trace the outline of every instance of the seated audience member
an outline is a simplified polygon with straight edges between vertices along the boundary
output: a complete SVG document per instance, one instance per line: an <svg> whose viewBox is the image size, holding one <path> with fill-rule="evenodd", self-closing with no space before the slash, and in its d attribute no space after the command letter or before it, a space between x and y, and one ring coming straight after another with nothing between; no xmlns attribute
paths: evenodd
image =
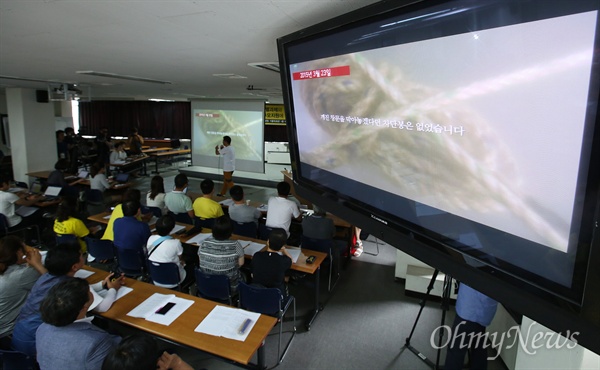
<svg viewBox="0 0 600 370"><path fill-rule="evenodd" d="M36 281L19 314L13 331L12 348L29 355L35 355L36 349L35 345L36 331L42 321L40 314L40 304L47 294L51 287L59 283L73 278L76 271L84 266L83 258L78 243L64 243L48 251L45 261L45 266L48 272L44 274ZM98 312L104 312L108 310L116 299L117 291L124 281L124 275L114 279L112 272L104 280L89 286L95 291L100 291L104 289L108 289L107 293L95 309Z"/></svg>
<svg viewBox="0 0 600 370"><path fill-rule="evenodd" d="M129 137L127 141L127 145L129 149L129 152L133 155L139 155L143 154L142 151L142 146L144 142L143 136L139 135L138 130L137 128L133 128Z"/></svg>
<svg viewBox="0 0 600 370"><path fill-rule="evenodd" d="M230 190L230 195L233 199L234 203L228 210L231 220L242 223L254 222L258 224L258 220L261 216L261 211L254 207L245 204L244 197L244 192L242 187L238 185L234 185Z"/></svg>
<svg viewBox="0 0 600 370"><path fill-rule="evenodd" d="M106 174L106 169L104 165L100 163L94 163L90 168L90 189L94 190L98 190L102 192L104 201L105 204L109 204L120 200L120 196L110 193L114 189L114 183L107 179Z"/></svg>
<svg viewBox="0 0 600 370"><path fill-rule="evenodd" d="M25 193L21 193L17 194L9 192L11 179L3 173L0 177L0 213L6 217L8 224L9 230L14 229L18 229L38 223L40 218L38 210L33 214L27 217L23 218L15 212L15 205L26 206L32 206L40 200L40 197L36 195L28 195Z"/></svg>
<svg viewBox="0 0 600 370"><path fill-rule="evenodd" d="M61 195L68 196L78 196L79 190L73 186L83 181L85 179L77 178L76 180L69 182L66 181L65 176L65 171L69 168L69 164L68 160L64 159L59 159L54 166L55 170L50 173L47 182L48 186L62 187Z"/></svg>
<svg viewBox="0 0 600 370"><path fill-rule="evenodd" d="M178 355L165 352L161 355L156 341L151 336L138 334L129 336L123 339L116 348L111 351L106 357L102 366L102 370L154 370L156 369L165 370L169 369L174 370L194 370L191 366L182 360Z"/></svg>
<svg viewBox="0 0 600 370"><path fill-rule="evenodd" d="M228 216L221 216L215 220L212 230L212 236L202 242L198 250L199 260L199 267L203 273L218 275L227 275L230 281L231 293L236 295L238 282L240 278L240 273L239 269L244 263L244 252L242 247L238 241L229 239L232 234L232 226Z"/></svg>
<svg viewBox="0 0 600 370"><path fill-rule="evenodd" d="M192 221L195 216L194 214L193 205L190 197L186 195L188 183L188 177L184 174L178 174L175 178L175 190L166 194L165 199L165 204L168 210L175 214L187 213Z"/></svg>
<svg viewBox="0 0 600 370"><path fill-rule="evenodd" d="M151 261L165 263L174 263L179 267L180 283L184 286L188 286L195 279L192 264L187 265L183 258L183 247L179 239L173 238L170 234L176 223L173 215L165 215L158 219L156 226L157 235L151 235L147 242L148 259ZM166 287L155 282L154 285ZM169 285L167 288L171 288Z"/></svg>
<svg viewBox="0 0 600 370"><path fill-rule="evenodd" d="M314 211L312 215L304 218L302 222L303 232L303 236L316 239L331 239L335 235L336 229L333 221L331 218L327 218L325 210L322 209L315 205L313 207Z"/></svg>
<svg viewBox="0 0 600 370"><path fill-rule="evenodd" d="M211 179L206 179L201 182L200 186L203 195L195 200L193 204L193 208L195 216L203 220L209 219L213 219L224 215L224 213L221 205L217 202L212 199L214 191L214 183Z"/></svg>
<svg viewBox="0 0 600 370"><path fill-rule="evenodd" d="M90 229L85 225L83 221L75 217L75 209L69 205L67 201L63 201L58 207L53 229L54 232L59 235L73 235L77 237L82 251L86 253L87 247L83 238L100 230L100 227L95 227Z"/></svg>
<svg viewBox="0 0 600 370"><path fill-rule="evenodd" d="M150 191L148 191L146 199L146 206L152 207L156 207L160 209L163 215L167 213L168 209L166 208L165 201L165 195L164 181L162 177L157 175L152 178L150 186Z"/></svg>
<svg viewBox="0 0 600 370"><path fill-rule="evenodd" d="M102 237L103 240L109 240L114 241L114 221L124 216L123 211L122 204L118 204L113 210L105 231ZM126 202L130 200L140 202L141 193L138 189L128 188L123 197L123 202ZM139 220L148 221L152 218L152 213L148 213L136 218Z"/></svg>
<svg viewBox="0 0 600 370"><path fill-rule="evenodd" d="M292 257L286 249L285 245L287 238L286 231L280 228L276 228L271 231L267 243L267 250L262 252L255 253L252 259L251 266L252 276L254 284L258 284L268 288L279 288L283 295L287 295L287 288L285 282L285 278L286 272L292 267Z"/></svg>
<svg viewBox="0 0 600 370"><path fill-rule="evenodd" d="M123 163L127 158L127 154L124 149L124 142L120 141L116 143L115 143L114 147L111 153L110 152L109 160L111 164L119 163ZM110 170L115 170L116 168L117 167L111 166Z"/></svg>
<svg viewBox="0 0 600 370"><path fill-rule="evenodd" d="M268 202L268 209L266 221L266 226L273 228L280 228L284 229L289 237L291 231L289 231L292 219L301 220L301 213L297 204L289 199L288 198L290 191L290 185L286 182L279 182L277 188L278 196L270 198Z"/></svg>
<svg viewBox="0 0 600 370"><path fill-rule="evenodd" d="M150 228L146 222L140 221L138 219L141 215L141 206L138 200L129 200L122 204L123 217L115 220L114 225L114 243L115 247L125 249L132 249L141 252L144 256L146 253L146 243L151 235Z"/></svg>
<svg viewBox="0 0 600 370"><path fill-rule="evenodd" d="M37 330L36 337L37 359L41 369L92 369L100 370L103 362L108 353L116 347L122 338L110 334L92 324L90 318L85 317L94 300L87 281L79 278L74 278L59 283L50 289L40 306L40 312L43 322Z"/></svg>
<svg viewBox="0 0 600 370"><path fill-rule="evenodd" d="M41 275L47 272L46 268L42 265L42 259L38 249L32 248L27 248L20 238L13 235L9 235L0 239L0 342L4 342L3 338L7 338L12 332L18 314L34 284Z"/></svg>
<svg viewBox="0 0 600 370"><path fill-rule="evenodd" d="M84 266L84 262L78 242L59 245L48 251L45 261L45 266L48 272L42 275L33 286L30 293L21 309L13 330L12 347L16 350L31 355L35 355L35 333L42 321L39 311L41 301L44 299L49 289L58 283L69 279L73 277L76 271Z"/></svg>

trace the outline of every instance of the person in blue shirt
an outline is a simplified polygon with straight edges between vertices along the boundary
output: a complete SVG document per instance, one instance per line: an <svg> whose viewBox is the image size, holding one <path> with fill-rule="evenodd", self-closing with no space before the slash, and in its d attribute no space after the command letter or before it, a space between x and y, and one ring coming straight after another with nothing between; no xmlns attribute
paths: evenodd
<svg viewBox="0 0 600 370"><path fill-rule="evenodd" d="M485 346L484 335L487 327L491 322L496 312L498 302L462 283L460 283L456 304L456 317L454 321L453 326L450 343L447 353L444 370L459 370L463 368L464 360L467 350L471 349L470 360L470 369L485 370L487 367L487 347Z"/></svg>
<svg viewBox="0 0 600 370"><path fill-rule="evenodd" d="M139 201L135 200L128 200L122 204L122 208L124 217L116 219L114 222L114 243L115 247L125 249L131 249L139 251L146 255L146 244L151 234L150 229L147 223L140 221L135 217L141 216L141 206Z"/></svg>

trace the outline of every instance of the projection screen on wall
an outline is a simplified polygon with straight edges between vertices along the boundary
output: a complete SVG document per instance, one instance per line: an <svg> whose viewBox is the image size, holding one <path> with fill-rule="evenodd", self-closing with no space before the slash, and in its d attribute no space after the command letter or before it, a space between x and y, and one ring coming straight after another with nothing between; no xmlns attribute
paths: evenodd
<svg viewBox="0 0 600 370"><path fill-rule="evenodd" d="M194 165L215 168L222 168L222 159L215 154L214 146L222 144L223 136L230 136L236 155L236 171L242 171L264 173L264 101L195 100L191 102L192 114L192 160Z"/></svg>

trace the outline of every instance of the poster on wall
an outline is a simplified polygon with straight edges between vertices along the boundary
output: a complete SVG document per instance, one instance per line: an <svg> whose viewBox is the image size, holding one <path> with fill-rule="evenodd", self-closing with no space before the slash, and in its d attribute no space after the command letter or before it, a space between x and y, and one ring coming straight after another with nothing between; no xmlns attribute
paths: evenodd
<svg viewBox="0 0 600 370"><path fill-rule="evenodd" d="M265 125L279 125L286 126L286 119L284 105L282 104L265 104L264 115L264 119Z"/></svg>

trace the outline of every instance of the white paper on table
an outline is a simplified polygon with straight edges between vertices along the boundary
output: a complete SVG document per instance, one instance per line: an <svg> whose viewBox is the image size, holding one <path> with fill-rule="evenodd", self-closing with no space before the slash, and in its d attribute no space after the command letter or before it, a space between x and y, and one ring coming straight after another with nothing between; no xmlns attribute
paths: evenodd
<svg viewBox="0 0 600 370"><path fill-rule="evenodd" d="M245 341L245 340L260 317L259 313L250 312L245 310L223 306L215 306L214 308L206 317L195 329L194 331L210 335L222 337L240 341ZM239 333L240 328L246 320L250 318L251 322L246 329L243 334Z"/></svg>
<svg viewBox="0 0 600 370"><path fill-rule="evenodd" d="M200 245L203 241L212 236L212 233L200 233L198 234L186 241L187 244L195 244Z"/></svg>
<svg viewBox="0 0 600 370"><path fill-rule="evenodd" d="M268 210L268 205L266 204L261 204L257 209L261 211L262 212L267 212Z"/></svg>
<svg viewBox="0 0 600 370"><path fill-rule="evenodd" d="M234 204L234 203L233 199L227 199L220 201L219 204L226 206L233 206Z"/></svg>
<svg viewBox="0 0 600 370"><path fill-rule="evenodd" d="M186 228L185 227L185 226L176 224L173 229L170 233L170 235L172 235ZM152 228L154 229L151 229L151 233L152 233L156 232L156 228Z"/></svg>
<svg viewBox="0 0 600 370"><path fill-rule="evenodd" d="M266 247L266 244L264 244L253 242L251 242L247 244L249 245L244 246L244 254L247 255L254 256L254 254L260 251Z"/></svg>
<svg viewBox="0 0 600 370"><path fill-rule="evenodd" d="M176 297L174 294L165 295L165 294L154 293L153 295L148 298L143 302L137 306L126 315L139 318L146 318L152 315L159 309L168 303L172 299Z"/></svg>
<svg viewBox="0 0 600 370"><path fill-rule="evenodd" d="M146 320L168 326L169 325L191 306L195 302L192 300L185 299L178 297L173 297L169 302L176 304L165 314L158 314L154 313L146 318Z"/></svg>
<svg viewBox="0 0 600 370"><path fill-rule="evenodd" d="M110 219L111 217L111 215L107 215L102 218L104 219Z"/></svg>
<svg viewBox="0 0 600 370"><path fill-rule="evenodd" d="M133 289L133 288L125 286L121 286L117 291L117 295L116 296L115 301L119 299L134 290ZM108 290L107 289L103 289L97 292L102 298L105 298L108 292Z"/></svg>
<svg viewBox="0 0 600 370"><path fill-rule="evenodd" d="M301 251L301 249L299 248L295 248L287 246L285 248L291 256L292 258L293 263L296 263L300 255Z"/></svg>
<svg viewBox="0 0 600 370"><path fill-rule="evenodd" d="M94 274L95 272L87 270L81 269L80 269L75 272L74 277L79 278L85 279L90 276Z"/></svg>

